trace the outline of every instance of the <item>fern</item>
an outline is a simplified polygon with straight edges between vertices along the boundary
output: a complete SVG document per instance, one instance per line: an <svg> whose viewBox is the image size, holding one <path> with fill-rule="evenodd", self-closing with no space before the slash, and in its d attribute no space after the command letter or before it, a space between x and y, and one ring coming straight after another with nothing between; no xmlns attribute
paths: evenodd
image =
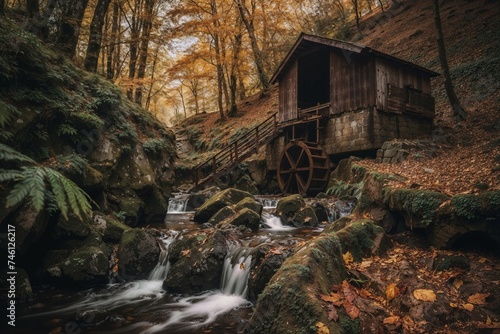
<svg viewBox="0 0 500 334"><path fill-rule="evenodd" d="M21 153L7 145L3 144L0 143L0 160L7 161L13 161L25 163L30 164L37 164L34 160L27 156Z"/></svg>
<svg viewBox="0 0 500 334"><path fill-rule="evenodd" d="M57 132L59 136L64 135L74 136L78 134L78 131L70 125L65 123L64 123L60 125L58 130Z"/></svg>
<svg viewBox="0 0 500 334"><path fill-rule="evenodd" d="M0 101L0 128L4 128L7 124L11 123L14 119L14 117L20 115L20 112L13 106L2 101Z"/></svg>
<svg viewBox="0 0 500 334"><path fill-rule="evenodd" d="M16 176L20 181L16 183L6 199L6 208L15 206L23 202L24 200L29 199L35 210L39 211L43 209L47 201L46 194L50 194L49 187L55 199L55 203L66 220L70 212L74 214L81 219L85 216L89 216L92 212L90 202L90 197L74 183L58 172L48 167L38 166L21 167L21 172ZM0 180L2 177L4 171L0 171Z"/></svg>

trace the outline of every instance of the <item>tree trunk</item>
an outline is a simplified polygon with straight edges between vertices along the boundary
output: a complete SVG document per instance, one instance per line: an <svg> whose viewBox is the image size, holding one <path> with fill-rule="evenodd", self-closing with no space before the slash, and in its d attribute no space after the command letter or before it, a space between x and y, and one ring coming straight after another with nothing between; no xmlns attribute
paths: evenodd
<svg viewBox="0 0 500 334"><path fill-rule="evenodd" d="M87 47L86 56L84 62L84 68L88 71L92 72L96 72L98 63L98 57L100 52L102 40L102 31L105 17L111 0L98 0L93 16L90 27L90 32L89 41Z"/></svg>
<svg viewBox="0 0 500 334"><path fill-rule="evenodd" d="M214 27L214 35L213 33L215 55L216 61L217 83L218 89L217 100L220 117L221 121L225 119L223 101L223 84L224 76L221 55L219 36L219 25L217 7L215 0L210 0L211 13Z"/></svg>
<svg viewBox="0 0 500 334"><path fill-rule="evenodd" d="M49 38L50 32L49 23L50 19L54 13L56 7L58 3L58 0L49 0L45 6L42 13L42 22L40 30L40 36L43 40L47 41Z"/></svg>
<svg viewBox="0 0 500 334"><path fill-rule="evenodd" d="M439 0L434 0L434 14L435 22L437 33L437 39L439 55L440 62L443 73L444 79L445 89L450 103L453 109L453 115L458 121L463 120L467 117L467 114L463 108L455 92L452 81L449 69L446 53L441 21L439 9Z"/></svg>
<svg viewBox="0 0 500 334"><path fill-rule="evenodd" d="M359 11L358 0L352 0L353 6L354 6L355 18L357 30L360 34L361 33L359 19L360 19L359 15Z"/></svg>
<svg viewBox="0 0 500 334"><path fill-rule="evenodd" d="M59 34L55 45L70 58L74 57L79 36L82 20L89 0L76 0L71 2L63 16L59 28Z"/></svg>
<svg viewBox="0 0 500 334"><path fill-rule="evenodd" d="M0 0L0 16L6 15L5 14L5 0Z"/></svg>
<svg viewBox="0 0 500 334"><path fill-rule="evenodd" d="M148 51L150 39L151 32L153 23L153 16L155 1L153 0L145 0L145 11L143 14L142 32L140 44L139 55L139 64L137 72L137 79L139 80L139 84L136 89L135 94L135 101L137 104L142 106L142 100L144 85L143 80L145 77L146 68L148 56Z"/></svg>
<svg viewBox="0 0 500 334"><path fill-rule="evenodd" d="M25 27L26 29L27 30L33 33L38 36L40 35L41 25L41 18L39 4L39 0L26 0L26 17L27 19Z"/></svg>
<svg viewBox="0 0 500 334"><path fill-rule="evenodd" d="M119 5L117 1L114 1L113 5L112 20L111 28L110 41L107 50L107 72L106 76L108 80L113 80L115 72L115 65L114 58L115 46L117 42L117 38L119 33L118 28L119 30L118 23L119 9Z"/></svg>
<svg viewBox="0 0 500 334"><path fill-rule="evenodd" d="M237 106L236 102L237 88L238 75L237 74L239 66L239 59L242 42L242 33L240 32L234 36L233 57L231 67L229 89L230 87L230 109L228 115L231 116L235 116L237 112Z"/></svg>
<svg viewBox="0 0 500 334"><path fill-rule="evenodd" d="M267 74L264 68L263 61L264 57L258 45L253 22L253 17L249 19L250 14L248 9L246 6L245 0L234 0L237 5L239 10L240 16L248 32L251 43L252 50L254 55L254 59L257 69L259 77L260 82L263 90L262 95L265 96L269 93L270 87L269 79Z"/></svg>

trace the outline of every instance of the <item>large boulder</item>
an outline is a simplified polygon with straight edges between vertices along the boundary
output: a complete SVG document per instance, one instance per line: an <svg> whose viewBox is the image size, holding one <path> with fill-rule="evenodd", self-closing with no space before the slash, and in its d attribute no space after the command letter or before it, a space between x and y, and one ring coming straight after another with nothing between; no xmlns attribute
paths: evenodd
<svg viewBox="0 0 500 334"><path fill-rule="evenodd" d="M16 226L16 248L19 256L20 255L26 254L43 236L47 226L47 216L44 211L36 211L30 204L25 204L18 210L14 220L13 225Z"/></svg>
<svg viewBox="0 0 500 334"><path fill-rule="evenodd" d="M306 204L302 196L295 194L297 195L292 195L282 198L278 201L276 211L278 215L281 219L284 224L288 225L292 225L296 227L311 226L317 226L319 222L314 209L310 206Z"/></svg>
<svg viewBox="0 0 500 334"><path fill-rule="evenodd" d="M236 211L231 207L230 206L226 206L221 209L211 217L208 223L214 226L222 222L228 218L235 215Z"/></svg>
<svg viewBox="0 0 500 334"><path fill-rule="evenodd" d="M229 188L218 193L213 196L202 205L195 213L194 217L194 221L200 223L204 223L208 221L215 213L221 209L226 206L230 206L236 204L242 200L247 197L254 198L251 194L247 192L232 188Z"/></svg>
<svg viewBox="0 0 500 334"><path fill-rule="evenodd" d="M226 255L228 251L228 241L223 232L219 230L209 229L202 232L194 232L180 240L176 240L170 247L169 258L172 266L166 278L163 283L163 287L167 292L175 294L192 294L214 289L220 288L222 272Z"/></svg>
<svg viewBox="0 0 500 334"><path fill-rule="evenodd" d="M299 333L316 333L316 323L321 322L329 327L329 332L326 331L322 333L339 333L340 329L338 323L328 320L328 313L321 300L317 296L321 294L329 294L333 285L339 284L348 276L344 264L340 242L335 234L324 234L308 242L292 256L287 259L273 277L264 290L259 296L252 316L246 329L248 334Z"/></svg>
<svg viewBox="0 0 500 334"><path fill-rule="evenodd" d="M237 203L235 207L234 208L236 212L240 211L244 208L246 208L250 209L260 215L262 214L263 207L262 204L253 198L249 197L247 197Z"/></svg>
<svg viewBox="0 0 500 334"><path fill-rule="evenodd" d="M254 232L258 231L261 219L259 214L252 210L248 208L244 208L238 211L234 217L225 221L224 223L229 224L236 226L244 226L250 229Z"/></svg>
<svg viewBox="0 0 500 334"><path fill-rule="evenodd" d="M144 230L140 229L131 229L123 233L120 241L118 254L119 264L119 275L125 279L137 279L146 278L156 265L161 251L157 240L150 234Z"/></svg>
<svg viewBox="0 0 500 334"><path fill-rule="evenodd" d="M53 234L56 239L69 238L83 238L89 236L91 231L89 222L87 219L81 220L72 214L70 214L66 220L61 214L55 225L54 229Z"/></svg>
<svg viewBox="0 0 500 334"><path fill-rule="evenodd" d="M102 238L105 242L119 243L124 232L132 229L132 228L122 223L113 217L100 214L95 214L92 225L100 234Z"/></svg>
<svg viewBox="0 0 500 334"><path fill-rule="evenodd" d="M93 242L72 250L70 249L49 250L42 259L42 269L44 273L51 281L58 281L67 284L82 286L86 286L106 283L108 279L108 270L109 258L111 254L111 250L104 243L98 244Z"/></svg>

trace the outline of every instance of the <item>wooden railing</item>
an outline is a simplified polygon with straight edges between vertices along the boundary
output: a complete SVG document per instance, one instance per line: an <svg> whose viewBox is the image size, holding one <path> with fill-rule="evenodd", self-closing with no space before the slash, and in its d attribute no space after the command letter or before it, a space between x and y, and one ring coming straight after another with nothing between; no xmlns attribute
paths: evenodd
<svg viewBox="0 0 500 334"><path fill-rule="evenodd" d="M196 187L208 181L214 177L226 171L235 164L243 160L258 150L260 146L269 142L278 133L278 126L277 113L274 113L260 124L235 139L229 143L216 154L204 162L198 165L195 169L194 181Z"/></svg>
<svg viewBox="0 0 500 334"><path fill-rule="evenodd" d="M330 102L322 104L319 104L315 106L303 109L299 109L298 112L299 119L301 118L308 117L312 115L316 115L326 117L328 117L330 113L330 108L331 104Z"/></svg>

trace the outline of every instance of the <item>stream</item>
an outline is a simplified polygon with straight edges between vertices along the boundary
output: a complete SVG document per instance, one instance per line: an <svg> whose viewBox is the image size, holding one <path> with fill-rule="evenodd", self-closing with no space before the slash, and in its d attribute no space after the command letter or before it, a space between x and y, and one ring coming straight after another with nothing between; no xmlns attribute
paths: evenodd
<svg viewBox="0 0 500 334"><path fill-rule="evenodd" d="M231 244L225 260L220 288L191 296L176 297L165 293L162 284L169 271L168 251L169 245L186 232L201 229L201 225L192 221L192 212L186 212L186 197L177 196L171 200L164 224L152 227L162 232L162 250L157 265L151 272L147 280L139 280L123 283L110 283L104 288L81 291L53 289L48 288L37 293L36 302L19 305L15 333L141 333L145 334L160 333L206 333L207 327L218 334L241 332L250 315L252 304L247 298L247 282L251 266L252 252L261 243L276 243L291 239L305 241L318 234L323 230L324 225L314 228L296 228L282 225L280 219L272 214L279 198L265 197L257 198L265 208L262 215L264 228L256 233L248 233L237 243ZM332 203L328 221L332 221L350 213L354 204L340 201Z"/></svg>

